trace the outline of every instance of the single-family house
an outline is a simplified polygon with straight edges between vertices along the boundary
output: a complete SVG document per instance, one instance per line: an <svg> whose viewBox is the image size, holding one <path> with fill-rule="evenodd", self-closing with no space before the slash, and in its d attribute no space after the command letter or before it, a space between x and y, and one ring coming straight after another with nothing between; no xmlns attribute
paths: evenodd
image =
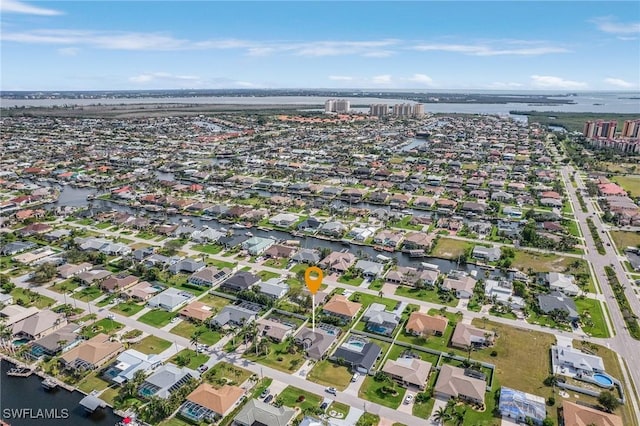
<svg viewBox="0 0 640 426"><path fill-rule="evenodd" d="M401 284L416 287L422 287L424 286L433 287L438 279L439 273L437 270L429 269L419 269L411 267L399 266L394 270L389 270L385 278L387 282L395 284Z"/></svg>
<svg viewBox="0 0 640 426"><path fill-rule="evenodd" d="M322 224L322 222L315 218L311 217L309 217L309 218L298 224L297 228L301 231L306 232L313 232L319 229Z"/></svg>
<svg viewBox="0 0 640 426"><path fill-rule="evenodd" d="M462 323L458 323L452 335L450 343L452 347L461 348L463 349L469 346L479 347L492 345L495 340L495 333L491 331L480 329L469 324Z"/></svg>
<svg viewBox="0 0 640 426"><path fill-rule="evenodd" d="M211 319L211 323L221 327L228 325L235 326L240 326L247 322L255 321L258 311L253 310L245 307L233 305L227 305L216 316Z"/></svg>
<svg viewBox="0 0 640 426"><path fill-rule="evenodd" d="M290 325L284 323L273 319L268 319L262 318L256 321L258 329L258 334L265 337L268 337L274 341L280 343L293 334L294 328Z"/></svg>
<svg viewBox="0 0 640 426"><path fill-rule="evenodd" d="M268 238L256 237L252 237L241 244L242 248L247 251L250 255L255 256L261 255L270 247L275 243L275 240Z"/></svg>
<svg viewBox="0 0 640 426"><path fill-rule="evenodd" d="M623 421L621 417L615 414L605 412L588 406L566 401L562 401L562 407L561 414L563 425L568 426L623 426Z"/></svg>
<svg viewBox="0 0 640 426"><path fill-rule="evenodd" d="M152 397L156 397L166 399L174 392L192 380L198 380L200 377L200 373L186 367L179 367L171 363L160 366L157 370L147 377L138 389L138 395L144 398L148 399Z"/></svg>
<svg viewBox="0 0 640 426"><path fill-rule="evenodd" d="M323 306L323 313L339 318L346 322L353 320L362 307L362 304L348 300L348 298L342 295L336 294Z"/></svg>
<svg viewBox="0 0 640 426"><path fill-rule="evenodd" d="M147 306L154 308L159 308L171 312L193 299L195 296L191 293L171 287L158 294L150 298L147 302Z"/></svg>
<svg viewBox="0 0 640 426"><path fill-rule="evenodd" d="M500 280L486 279L484 287L485 295L495 303L501 304L509 307L512 309L523 309L526 304L523 298L518 296L513 295L513 282L506 280Z"/></svg>
<svg viewBox="0 0 640 426"><path fill-rule="evenodd" d="M386 306L384 304L376 303L372 303L362 316L362 320L366 322L365 329L368 331L388 336L392 334L395 329L398 325L400 319L396 312L390 312L386 310Z"/></svg>
<svg viewBox="0 0 640 426"><path fill-rule="evenodd" d="M281 259L281 258L285 259L289 258L296 252L297 248L280 244L275 244L270 247L264 251L263 255L267 258Z"/></svg>
<svg viewBox="0 0 640 426"><path fill-rule="evenodd" d="M548 294L541 294L537 296L538 306L541 312L545 314L548 314L554 311L561 311L566 313L568 320L575 321L579 319L579 316L575 302L572 298L558 291L555 291Z"/></svg>
<svg viewBox="0 0 640 426"><path fill-rule="evenodd" d="M319 360L323 359L327 351L339 335L339 329L334 327L327 327L326 331L322 325L317 325L314 332L310 327L303 327L295 334L294 339L295 343L303 348L307 357L315 360Z"/></svg>
<svg viewBox="0 0 640 426"><path fill-rule="evenodd" d="M30 353L38 357L43 355L48 356L54 356L71 348L82 342L81 337L77 331L79 327L77 324L70 323L53 332L33 341L31 347Z"/></svg>
<svg viewBox="0 0 640 426"><path fill-rule="evenodd" d="M138 301L146 301L160 291L164 290L164 287L158 285L154 285L146 281L142 281L125 291L124 295Z"/></svg>
<svg viewBox="0 0 640 426"><path fill-rule="evenodd" d="M432 365L430 362L424 361L418 358L408 357L403 357L396 360L387 359L382 371L402 386L409 389L413 388L421 391L426 388Z"/></svg>
<svg viewBox="0 0 640 426"><path fill-rule="evenodd" d="M294 225L300 218L299 216L294 214L288 213L279 213L269 219L269 223L276 226L284 228L288 228Z"/></svg>
<svg viewBox="0 0 640 426"><path fill-rule="evenodd" d="M67 324L67 320L63 314L56 313L48 309L40 311L13 324L12 329L12 334L17 338L25 338L31 340L39 339L61 328Z"/></svg>
<svg viewBox="0 0 640 426"><path fill-rule="evenodd" d="M286 295L289 291L289 285L282 278L278 277L274 277L266 281L259 281L257 285L259 289L259 292L274 299L280 299Z"/></svg>
<svg viewBox="0 0 640 426"><path fill-rule="evenodd" d="M351 337L337 348L335 352L331 355L330 359L334 361L339 359L351 368L352 371L364 374L368 374L373 368L378 358L382 353L381 347L375 343L362 339L358 339Z"/></svg>
<svg viewBox="0 0 640 426"><path fill-rule="evenodd" d="M470 298L473 294L476 282L476 280L465 273L458 271L452 271L443 281L441 285L442 289L456 293L455 294L457 298Z"/></svg>
<svg viewBox="0 0 640 426"><path fill-rule="evenodd" d="M343 224L339 222L333 221L323 223L319 229L319 232L324 235L335 237L342 237L345 232L347 231L347 227Z"/></svg>
<svg viewBox="0 0 640 426"><path fill-rule="evenodd" d="M82 343L63 354L59 359L65 368L72 369L91 370L98 368L108 361L110 358L124 350L124 346L119 341L111 341L109 336L103 333L99 333L90 339Z"/></svg>
<svg viewBox="0 0 640 426"><path fill-rule="evenodd" d="M396 248L402 241L404 236L402 232L395 231L391 230L387 230L383 229L374 236L373 241L376 244Z"/></svg>
<svg viewBox="0 0 640 426"><path fill-rule="evenodd" d="M547 416L545 398L540 396L534 395L521 391L501 386L499 397L498 409L502 417L506 417L520 423L524 423L530 420L536 425L541 425Z"/></svg>
<svg viewBox="0 0 640 426"><path fill-rule="evenodd" d="M190 274L201 270L207 266L204 262L194 259L186 258L174 263L169 266L169 272L176 274L184 272Z"/></svg>
<svg viewBox="0 0 640 426"><path fill-rule="evenodd" d="M320 254L319 250L302 248L300 249L291 257L293 261L306 264L313 265L317 264L320 260Z"/></svg>
<svg viewBox="0 0 640 426"><path fill-rule="evenodd" d="M296 414L295 410L284 406L278 407L256 399L251 399L243 406L241 410L234 419L233 426L286 426L291 423Z"/></svg>
<svg viewBox="0 0 640 426"><path fill-rule="evenodd" d="M467 375L467 370L447 364L443 364L440 369L436 383L434 387L434 391L435 395L449 399L460 399L477 404L484 405L484 396L486 388L486 381Z"/></svg>
<svg viewBox="0 0 640 426"><path fill-rule="evenodd" d="M212 287L219 283L226 278L231 274L231 269L227 268L219 269L215 267L206 267L194 273L188 278L188 282L191 284L203 287Z"/></svg>
<svg viewBox="0 0 640 426"><path fill-rule="evenodd" d="M443 316L432 316L418 311L414 311L410 315L405 327L406 332L418 336L428 337L433 335L438 336L444 335L449 320Z"/></svg>
<svg viewBox="0 0 640 426"><path fill-rule="evenodd" d="M410 232L405 235L403 249L408 250L429 250L432 244L435 237L431 235L421 232Z"/></svg>
<svg viewBox="0 0 640 426"><path fill-rule="evenodd" d="M91 263L86 262L79 264L73 264L69 263L61 265L57 268L58 274L62 279L67 279L86 271L92 268L93 266Z"/></svg>
<svg viewBox="0 0 640 426"><path fill-rule="evenodd" d="M228 290L233 292L237 292L244 291L249 289L260 281L259 277L247 271L239 271L230 277L221 284L221 289Z"/></svg>
<svg viewBox="0 0 640 426"><path fill-rule="evenodd" d="M0 310L0 318L2 318L2 321L5 326L10 326L40 312L40 310L33 306L26 308L22 306L15 304L9 304Z"/></svg>
<svg viewBox="0 0 640 426"><path fill-rule="evenodd" d="M500 259L501 253L500 248L496 247L487 247L476 245L473 249L472 253L472 257L474 258L491 262L494 262Z"/></svg>
<svg viewBox="0 0 640 426"><path fill-rule="evenodd" d="M555 345L551 347L551 351L553 359L553 364L561 368L567 368L572 372L589 376L595 373L605 373L605 367L602 358L596 355L585 353L578 349L571 347L564 347Z"/></svg>
<svg viewBox="0 0 640 426"><path fill-rule="evenodd" d="M201 322L205 322L208 318L212 316L213 314L211 307L201 302L197 301L193 301L179 311L180 316L189 319Z"/></svg>
<svg viewBox="0 0 640 426"><path fill-rule="evenodd" d="M113 274L110 271L102 269L93 269L91 270L87 270L78 274L77 275L78 280L85 285L91 285L95 283L99 283L107 278Z"/></svg>
<svg viewBox="0 0 640 426"><path fill-rule="evenodd" d="M356 256L352 254L347 252L345 253L333 251L320 262L319 267L327 269L333 272L342 273L346 272L357 260Z"/></svg>
<svg viewBox="0 0 640 426"><path fill-rule="evenodd" d="M571 275L555 272L548 272L546 273L539 274L539 282L543 284L548 285L551 291L559 291L568 296L574 296L578 295L580 291L580 287L575 283L575 279L573 275Z"/></svg>
<svg viewBox="0 0 640 426"><path fill-rule="evenodd" d="M112 275L100 283L100 288L110 293L116 293L127 289L138 283L139 280L138 277L131 275L121 276L123 275L115 276Z"/></svg>
<svg viewBox="0 0 640 426"><path fill-rule="evenodd" d="M142 371L146 375L162 364L162 359L156 354L145 354L133 349L128 349L118 355L116 359L105 371L102 376L109 381L120 385L132 379L137 371Z"/></svg>
<svg viewBox="0 0 640 426"><path fill-rule="evenodd" d="M384 265L380 263L366 260L358 260L355 265L354 268L362 273L365 278L369 278L374 279L380 276L384 270Z"/></svg>
<svg viewBox="0 0 640 426"><path fill-rule="evenodd" d="M186 400L179 409L179 413L183 416L197 423L204 421L210 423L230 413L244 394L244 390L237 386L232 386L226 384L219 388L215 388L207 383L203 383L187 396Z"/></svg>

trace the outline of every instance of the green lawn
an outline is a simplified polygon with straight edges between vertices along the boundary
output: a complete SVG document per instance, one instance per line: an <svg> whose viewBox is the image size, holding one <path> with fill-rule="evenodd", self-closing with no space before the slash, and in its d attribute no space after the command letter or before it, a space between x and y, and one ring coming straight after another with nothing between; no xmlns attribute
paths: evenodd
<svg viewBox="0 0 640 426"><path fill-rule="evenodd" d="M582 265L583 260L570 257L561 256L550 253L542 253L519 250L515 250L515 256L511 266L520 270L528 274L531 267L531 272L546 272L550 271L557 272L563 272L573 263L577 261Z"/></svg>
<svg viewBox="0 0 640 426"><path fill-rule="evenodd" d="M216 364L208 371L206 373L204 377L205 381L216 387L220 387L225 383L239 385L246 381L252 374L250 371L233 365L223 361Z"/></svg>
<svg viewBox="0 0 640 426"><path fill-rule="evenodd" d="M463 255L467 249L473 247L473 244L469 242L457 240L446 238L440 237L437 242L431 253L432 256L440 258L449 259L458 259L458 257Z"/></svg>
<svg viewBox="0 0 640 426"><path fill-rule="evenodd" d="M609 232L614 243L620 252L624 251L626 247L636 247L640 245L640 234L634 232L622 231L611 231Z"/></svg>
<svg viewBox="0 0 640 426"><path fill-rule="evenodd" d="M192 246L192 249L201 252L213 255L220 253L223 249L224 248L220 245L208 244L204 245L198 244Z"/></svg>
<svg viewBox="0 0 640 426"><path fill-rule="evenodd" d="M348 386L353 375L348 369L348 368L326 360L323 360L316 363L315 365L306 378L313 382L328 386L332 386L339 390L343 390Z"/></svg>
<svg viewBox="0 0 640 426"><path fill-rule="evenodd" d="M103 379L97 376L99 373L98 371L94 371L79 383L78 388L86 393L90 393L94 390L102 390L107 388L110 384Z"/></svg>
<svg viewBox="0 0 640 426"><path fill-rule="evenodd" d="M83 334L90 338L100 333L110 334L110 333L118 331L125 326L117 321L106 318L104 318L91 325L87 326L83 328Z"/></svg>
<svg viewBox="0 0 640 426"><path fill-rule="evenodd" d="M261 271L256 274L264 281L266 281L272 278L279 278L280 276L281 275L270 271Z"/></svg>
<svg viewBox="0 0 640 426"><path fill-rule="evenodd" d="M335 401L327 408L326 413L328 414L335 410L336 413L340 413L343 415L341 416L337 416L337 418L345 419L348 414L350 410L350 406L336 401Z"/></svg>
<svg viewBox="0 0 640 426"><path fill-rule="evenodd" d="M337 281L341 283L354 286L358 286L363 282L364 278L360 276L356 275L352 276L347 274L344 274L339 277Z"/></svg>
<svg viewBox="0 0 640 426"><path fill-rule="evenodd" d="M99 297L103 294L101 290L96 286L88 286L77 292L73 293L73 297L77 299L85 302L93 300Z"/></svg>
<svg viewBox="0 0 640 426"><path fill-rule="evenodd" d="M104 307L110 304L117 296L116 294L111 294L106 297L102 299L98 302L95 304L99 307Z"/></svg>
<svg viewBox="0 0 640 426"><path fill-rule="evenodd" d="M273 259L269 259L262 265L269 267L275 268L282 269L286 267L288 263L288 259L281 258L279 259L275 259L271 258Z"/></svg>
<svg viewBox="0 0 640 426"><path fill-rule="evenodd" d="M610 336L605 322L604 315L601 304L598 300L586 298L576 298L575 300L576 306L580 315L584 315L589 317L586 321L582 321L582 329L588 334L594 337L601 337L605 338Z"/></svg>
<svg viewBox="0 0 640 426"><path fill-rule="evenodd" d="M160 309L154 309L144 314L137 319L143 323L160 328L170 323L171 319L178 315L173 312L168 312L164 310Z"/></svg>
<svg viewBox="0 0 640 426"><path fill-rule="evenodd" d="M173 343L155 336L151 335L144 338L138 342L132 345L131 348L139 351L146 354L158 354L169 348L171 345Z"/></svg>
<svg viewBox="0 0 640 426"><path fill-rule="evenodd" d="M377 381L371 376L367 375L364 380L359 390L359 397L375 403L395 409L399 406L403 399L406 389L405 389L395 384L395 389L398 395L387 394L382 391L383 386L389 386L391 385L389 381Z"/></svg>
<svg viewBox="0 0 640 426"><path fill-rule="evenodd" d="M419 346L427 347L431 349L438 350L444 352L448 352L452 350L448 345L455 328L449 322L443 336L430 336L426 338L419 336L415 336L406 333L404 329L398 334L397 339L404 342Z"/></svg>
<svg viewBox="0 0 640 426"><path fill-rule="evenodd" d="M254 350L248 349L243 355L243 357L253 361L256 361L270 367L286 372L292 372L297 370L304 362L304 357L297 347L293 354L288 351L288 344L286 341L281 343L271 343L267 356L261 351L257 357Z"/></svg>
<svg viewBox="0 0 640 426"><path fill-rule="evenodd" d="M314 394L292 386L288 386L277 396L276 401L282 402L282 405L293 408L299 408L303 411L306 409L315 408L319 407L323 399L319 396Z"/></svg>
<svg viewBox="0 0 640 426"><path fill-rule="evenodd" d="M196 326L195 324L187 320L184 320L170 330L171 333L190 339L195 331L199 329L203 333L199 336L198 341L203 344L212 345L218 342L222 338L221 334L217 331L212 331L205 325Z"/></svg>
<svg viewBox="0 0 640 426"><path fill-rule="evenodd" d="M24 288L17 287L12 290L10 294L13 295L14 303L18 303L18 300L22 300L23 306L28 307L33 306L39 309L43 309L47 307L52 306L56 301L48 297L35 292L31 293L27 293Z"/></svg>
<svg viewBox="0 0 640 426"><path fill-rule="evenodd" d="M48 289L62 294L62 293L67 292L67 293L74 290L79 287L79 285L75 280L71 279L67 279L67 280L57 283L56 284L49 287L48 288Z"/></svg>
<svg viewBox="0 0 640 426"><path fill-rule="evenodd" d="M616 183L623 187L623 188L629 195L629 196L634 198L640 196L640 176L636 175L627 175L625 176L617 175L613 176L611 180Z"/></svg>
<svg viewBox="0 0 640 426"><path fill-rule="evenodd" d="M296 274L299 272L304 272L309 266L305 264L296 264L289 270L293 273Z"/></svg>
<svg viewBox="0 0 640 426"><path fill-rule="evenodd" d="M188 363L183 365L191 369L196 369L202 364L208 361L209 356L205 354L197 354L194 350L188 349L183 349L175 355L168 360L177 365L181 365L178 360L179 358L188 359Z"/></svg>
<svg viewBox="0 0 640 426"><path fill-rule="evenodd" d="M237 263L235 262L230 262L214 259L207 259L207 264L213 266L217 267L218 269L229 268L233 268L235 267Z"/></svg>
<svg viewBox="0 0 640 426"><path fill-rule="evenodd" d="M358 420L356 424L356 426L376 426L378 425L380 421L380 417L378 415L367 412L365 412Z"/></svg>
<svg viewBox="0 0 640 426"><path fill-rule="evenodd" d="M193 424L176 417L172 417L172 418L166 420L160 423L159 426L193 426Z"/></svg>
<svg viewBox="0 0 640 426"><path fill-rule="evenodd" d="M130 316L135 314L144 309L144 305L135 303L130 301L131 302L121 303L111 308L110 311L120 314L124 316Z"/></svg>
<svg viewBox="0 0 640 426"><path fill-rule="evenodd" d="M374 295L357 292L354 292L348 299L362 304L365 309L373 303L379 303L384 304L387 310L394 310L396 306L399 302L394 300Z"/></svg>
<svg viewBox="0 0 640 426"><path fill-rule="evenodd" d="M218 310L220 310L224 307L231 303L231 300L226 298L215 295L210 294L206 294L198 300L198 301Z"/></svg>
<svg viewBox="0 0 640 426"><path fill-rule="evenodd" d="M456 306L458 303L458 299L454 297L450 300L445 302L446 299L443 299L440 295L437 290L423 289L417 289L409 287L403 286L398 286L396 290L395 295L412 298L417 300L444 305L452 307ZM443 294L443 297L447 296Z"/></svg>

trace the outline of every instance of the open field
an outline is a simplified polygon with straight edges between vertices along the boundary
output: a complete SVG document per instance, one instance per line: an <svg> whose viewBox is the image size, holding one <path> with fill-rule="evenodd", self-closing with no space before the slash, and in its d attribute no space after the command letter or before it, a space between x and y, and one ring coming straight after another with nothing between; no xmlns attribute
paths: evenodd
<svg viewBox="0 0 640 426"><path fill-rule="evenodd" d="M196 330L203 332L198 338L198 342L203 344L212 345L218 342L222 338L220 332L209 329L206 325L197 326L193 323L187 320L184 320L170 330L171 333L190 339L193 335Z"/></svg>
<svg viewBox="0 0 640 426"><path fill-rule="evenodd" d="M315 365L306 378L313 382L328 386L332 386L339 390L343 390L348 386L353 375L348 369L348 368L326 360L319 361Z"/></svg>
<svg viewBox="0 0 640 426"><path fill-rule="evenodd" d="M576 306L580 315L585 315L586 319L582 321L582 330L593 337L601 337L603 338L610 337L605 321L604 314L601 304L598 300L587 298L576 298L575 300Z"/></svg>
<svg viewBox="0 0 640 426"><path fill-rule="evenodd" d="M561 256L550 253L543 253L519 250L515 250L515 256L511 266L520 270L528 274L530 267L532 272L545 272L549 271L558 272L565 272L576 260L587 273L586 264L583 260L570 257Z"/></svg>
<svg viewBox="0 0 640 426"><path fill-rule="evenodd" d="M172 343L168 341L152 335L151 335L144 338L131 346L131 349L134 349L146 354L158 354L170 347Z"/></svg>
<svg viewBox="0 0 640 426"><path fill-rule="evenodd" d="M160 309L153 309L145 314L138 318L139 321L152 326L159 328L169 324L172 318L176 316L178 313L170 312Z"/></svg>
<svg viewBox="0 0 640 426"><path fill-rule="evenodd" d="M474 245L471 242L456 240L448 238L439 238L437 243L430 254L435 257L447 259L456 259L464 254L465 250L466 250Z"/></svg>
<svg viewBox="0 0 640 426"><path fill-rule="evenodd" d="M609 233L614 243L620 252L624 251L626 247L636 247L640 245L640 233L625 231L610 231Z"/></svg>
<svg viewBox="0 0 640 426"><path fill-rule="evenodd" d="M611 178L612 181L622 186L629 195L634 198L640 196L640 175L616 175Z"/></svg>
<svg viewBox="0 0 640 426"><path fill-rule="evenodd" d="M319 406L322 401L321 397L314 394L292 386L288 386L277 396L276 400L282 403L282 405L293 408L299 408L303 411L309 408L315 408Z"/></svg>
<svg viewBox="0 0 640 426"><path fill-rule="evenodd" d="M232 385L239 385L246 381L251 376L251 372L242 368L234 366L226 362L219 362L212 367L209 371L207 371L204 377L206 382L210 383L213 387L220 387L225 383Z"/></svg>

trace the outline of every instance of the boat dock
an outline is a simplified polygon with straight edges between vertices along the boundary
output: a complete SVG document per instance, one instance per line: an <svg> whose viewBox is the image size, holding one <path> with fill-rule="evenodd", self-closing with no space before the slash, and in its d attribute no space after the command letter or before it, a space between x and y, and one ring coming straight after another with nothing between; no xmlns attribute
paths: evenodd
<svg viewBox="0 0 640 426"><path fill-rule="evenodd" d="M82 407L88 412L92 413L99 408L106 408L106 402L97 397L96 393L95 391L84 397L79 403Z"/></svg>
<svg viewBox="0 0 640 426"><path fill-rule="evenodd" d="M7 371L7 375L9 376L20 377L29 377L33 372L30 368L22 367L14 367Z"/></svg>

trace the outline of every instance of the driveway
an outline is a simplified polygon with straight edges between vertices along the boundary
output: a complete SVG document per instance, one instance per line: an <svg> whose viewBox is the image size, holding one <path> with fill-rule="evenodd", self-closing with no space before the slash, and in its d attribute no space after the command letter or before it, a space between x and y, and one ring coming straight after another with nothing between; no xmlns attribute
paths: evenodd
<svg viewBox="0 0 640 426"><path fill-rule="evenodd" d="M436 397L438 398L435 398L433 409L429 419L430 421L430 425L431 425L435 426L441 424L433 419L433 416L436 411L441 407L446 407L447 401L448 400L440 397Z"/></svg>
<svg viewBox="0 0 640 426"><path fill-rule="evenodd" d="M343 392L351 395L358 396L359 389L362 384L364 380L364 378L361 374L355 382L350 382L346 389Z"/></svg>
<svg viewBox="0 0 640 426"><path fill-rule="evenodd" d="M519 423L512 419L508 417L502 416L501 426L518 426L519 424Z"/></svg>
<svg viewBox="0 0 640 426"><path fill-rule="evenodd" d="M405 404L404 397L403 400L397 410L408 414L412 414L413 406L415 399L410 402L409 404ZM406 399L406 395L410 394L415 396L415 394L411 392L406 392L405 397Z"/></svg>

